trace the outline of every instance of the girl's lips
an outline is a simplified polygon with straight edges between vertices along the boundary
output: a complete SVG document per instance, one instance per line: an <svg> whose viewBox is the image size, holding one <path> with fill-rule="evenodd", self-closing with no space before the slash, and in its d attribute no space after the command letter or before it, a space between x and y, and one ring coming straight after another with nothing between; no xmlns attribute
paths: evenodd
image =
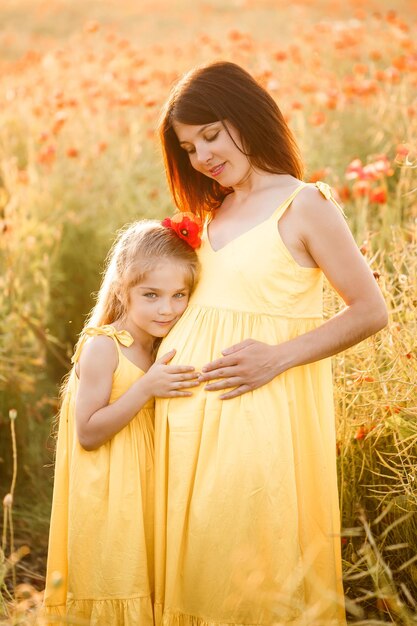
<svg viewBox="0 0 417 626"><path fill-rule="evenodd" d="M214 167L209 170L211 175L213 176L217 176L224 170L226 163L223 163Z"/></svg>

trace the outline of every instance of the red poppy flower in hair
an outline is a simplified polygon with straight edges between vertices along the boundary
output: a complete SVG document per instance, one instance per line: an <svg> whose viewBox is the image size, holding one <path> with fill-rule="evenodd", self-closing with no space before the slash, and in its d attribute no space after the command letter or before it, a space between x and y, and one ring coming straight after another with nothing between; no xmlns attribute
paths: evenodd
<svg viewBox="0 0 417 626"><path fill-rule="evenodd" d="M190 212L179 212L170 218L166 218L162 221L162 225L173 230L177 235L179 237L185 241L194 249L198 248L201 244L201 237L202 223L200 219Z"/></svg>

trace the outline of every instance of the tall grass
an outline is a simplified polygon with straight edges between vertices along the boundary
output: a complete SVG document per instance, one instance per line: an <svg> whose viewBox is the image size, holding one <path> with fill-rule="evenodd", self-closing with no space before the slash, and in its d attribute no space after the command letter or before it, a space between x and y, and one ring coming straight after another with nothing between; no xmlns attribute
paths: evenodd
<svg viewBox="0 0 417 626"><path fill-rule="evenodd" d="M32 585L14 603L25 616L38 601L37 590L42 588L52 474L53 442L48 436L57 405L57 384L68 367L72 348L99 283L102 261L117 228L132 219L170 214L171 208L154 131L160 107L176 77L195 63L224 58L243 64L276 98L300 142L307 166L306 180L322 179L332 185L342 200L355 238L376 276L391 312L388 329L333 359L338 428L338 451L346 593L352 622L409 624L417 622L416 416L417 190L416 24L412 21L412 3L404 0L396 12L380 2L362 8L352 0L339 7L325 0L316 3L300 0L289 7L272 1L171 4L161 0L152 18L145 14L145 4L127 1L84 4L63 0L54 6L27 0L19 5L7 0L0 11L6 27L0 37L0 429L1 486L6 495L14 475L9 410L17 410L16 443L19 467L14 503L16 549L28 542L32 553L16 564L17 584ZM325 295L326 316L332 315L342 304L330 288ZM8 589L14 587L8 562Z"/></svg>

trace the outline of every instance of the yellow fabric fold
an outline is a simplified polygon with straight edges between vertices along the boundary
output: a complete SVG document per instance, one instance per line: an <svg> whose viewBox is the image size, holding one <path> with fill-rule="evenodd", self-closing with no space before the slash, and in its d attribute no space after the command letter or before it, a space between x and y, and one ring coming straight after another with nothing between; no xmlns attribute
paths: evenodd
<svg viewBox="0 0 417 626"><path fill-rule="evenodd" d="M37 620L37 626L46 626L72 624L90 626L143 625L153 625L153 604L150 596L121 599L89 600L69 600L66 605L44 608Z"/></svg>

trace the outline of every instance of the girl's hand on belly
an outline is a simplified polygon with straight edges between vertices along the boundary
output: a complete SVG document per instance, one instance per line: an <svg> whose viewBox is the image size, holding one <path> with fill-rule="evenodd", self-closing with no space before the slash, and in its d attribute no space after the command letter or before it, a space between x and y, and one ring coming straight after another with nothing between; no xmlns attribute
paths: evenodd
<svg viewBox="0 0 417 626"><path fill-rule="evenodd" d="M216 382L207 384L205 389L209 391L216 391L233 387L234 389L222 395L219 399L231 399L264 385L288 368L284 364L283 354L279 356L280 346L274 346L251 339L248 339L222 351L223 357L204 366L198 380L202 382L220 379Z"/></svg>
<svg viewBox="0 0 417 626"><path fill-rule="evenodd" d="M198 379L199 374L193 366L169 365L169 363L174 356L176 351L174 349L157 359L155 362L144 375L141 380L143 386L150 397L168 398L179 397L187 397L193 395L189 389L198 386L200 383Z"/></svg>

